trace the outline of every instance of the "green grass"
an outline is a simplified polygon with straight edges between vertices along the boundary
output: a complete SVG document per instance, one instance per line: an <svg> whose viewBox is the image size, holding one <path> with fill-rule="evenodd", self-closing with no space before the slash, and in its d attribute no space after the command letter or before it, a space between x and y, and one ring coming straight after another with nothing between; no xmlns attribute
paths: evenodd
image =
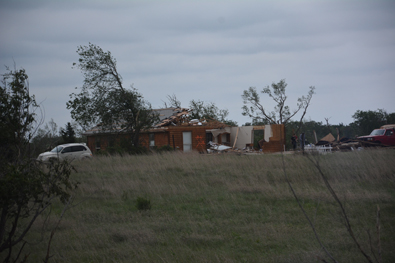
<svg viewBox="0 0 395 263"><path fill-rule="evenodd" d="M81 183L75 194L74 207L67 211L52 241L51 252L53 262L321 262L318 257L330 261L316 241L313 233L297 204L284 178L281 155L240 156L231 154L208 155L198 154L167 153L162 155L115 157L96 157L92 161L75 163L78 172L71 175ZM368 229L377 256L376 210L379 205L381 213L381 248L384 262L392 262L395 256L395 150L373 150L357 152L337 153L320 156L321 167L338 195L345 205L354 231L363 248L374 258L370 251ZM339 210L326 188L317 171L307 159L300 155L285 155L286 171L295 190L308 214L312 219L326 247L339 262L365 262L349 236L339 215ZM29 258L30 262L40 262L46 252L46 241L25 248L25 253L31 252ZM136 199L140 197L150 200L151 210L137 210ZM39 239L44 218L40 218L31 233L30 240ZM57 207L56 212L60 215L61 208Z"/></svg>

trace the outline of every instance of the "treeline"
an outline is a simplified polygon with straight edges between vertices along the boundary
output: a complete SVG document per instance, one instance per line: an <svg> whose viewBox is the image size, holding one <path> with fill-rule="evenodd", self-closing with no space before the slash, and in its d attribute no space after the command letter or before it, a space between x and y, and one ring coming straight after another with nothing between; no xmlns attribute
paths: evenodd
<svg viewBox="0 0 395 263"><path fill-rule="evenodd" d="M64 127L59 127L52 118L50 121L43 126L36 129L33 134L35 136L30 140L31 156L33 158L37 157L40 153L52 150L55 147L60 144L81 142L85 142L85 138L81 134L81 132L78 128L76 123L72 123L68 122Z"/></svg>
<svg viewBox="0 0 395 263"><path fill-rule="evenodd" d="M336 138L339 133L339 138L354 138L358 136L367 135L372 131L386 124L395 124L395 113L388 113L383 109L378 109L375 111L369 110L367 111L357 110L352 117L354 121L347 125L342 123L338 124L330 124L327 118L326 123L312 120L305 120L301 123L298 121L289 121L286 125L286 149L292 149L291 136L297 131L297 136L304 131L308 143L315 143L315 136L319 140L330 133ZM78 129L77 124L68 122L64 127L59 127L52 118L50 121L36 131L35 135L31 141L32 157L36 156L41 153L50 150L59 144L79 142L85 142L85 138L81 134L81 130ZM200 103L200 107L191 107L191 118L216 118L218 108L212 103L205 103L201 101L196 101ZM244 126L257 125L265 125L270 123L266 121L255 121L245 123ZM237 123L229 121L226 124L237 127ZM260 138L258 133L255 144L257 146Z"/></svg>
<svg viewBox="0 0 395 263"><path fill-rule="evenodd" d="M340 139L343 138L354 138L359 136L368 135L375 129L387 124L395 124L395 113L388 113L383 109L378 109L375 111L370 110L366 111L358 110L352 115L354 121L347 125L342 123L338 124L330 124L328 119L325 119L326 123L309 120L304 121L301 123L297 121L290 121L286 126L286 132L287 148L291 148L291 144L290 139L294 131L300 130L298 133L304 132L308 142L315 143L315 138L314 131L315 131L318 141L329 133L331 133L336 139L338 134Z"/></svg>
<svg viewBox="0 0 395 263"><path fill-rule="evenodd" d="M78 62L73 63L73 68L79 69L83 75L84 81L76 93L70 94L70 100L65 104L74 122L66 124L65 128L58 129L56 123L52 120L42 128L36 130L33 137L26 139L33 144L33 155L49 150L59 144L84 141L82 137L77 135L77 129L88 130L99 124L103 130L116 132L119 128L130 135L131 147L140 148L140 133L150 128L159 121L159 117L152 108L151 104L147 101L143 97L133 85L129 88L123 84L122 76L118 73L116 59L112 56L110 51L105 52L97 45L90 43L88 46L79 46L77 50L79 57ZM331 125L327 119L325 123L304 119L315 92L315 86L310 86L306 94L299 97L296 101L296 106L292 109L288 104L286 90L287 82L283 79L278 82L262 88L250 87L242 92L243 105L241 114L250 117L253 122L244 125L284 124L286 128L286 147L290 149L290 139L293 133L297 135L304 132L309 142L315 143L314 130L318 140L329 133L335 136L353 138L358 135L367 135L374 129L388 123L395 123L395 113L388 113L383 109L365 111L357 110L353 116L354 122L347 125L341 124ZM225 109L219 109L215 103L194 99L189 102L190 119L211 119L219 121L231 126L238 126L237 122L228 119L229 111ZM164 107L181 107L181 102L175 94L167 96L168 102L164 102ZM275 107L271 110L265 107L267 99L275 101Z"/></svg>

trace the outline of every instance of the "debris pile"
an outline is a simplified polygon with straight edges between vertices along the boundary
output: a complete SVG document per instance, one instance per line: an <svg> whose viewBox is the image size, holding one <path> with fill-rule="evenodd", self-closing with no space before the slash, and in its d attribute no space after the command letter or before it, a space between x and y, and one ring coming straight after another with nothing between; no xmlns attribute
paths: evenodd
<svg viewBox="0 0 395 263"><path fill-rule="evenodd" d="M216 143L215 143L211 141L208 144L209 148L207 150L208 153L214 153L223 152L227 152L233 150L232 147Z"/></svg>
<svg viewBox="0 0 395 263"><path fill-rule="evenodd" d="M173 109L173 113L172 115L161 120L162 121L155 126L158 127L163 127L173 125L173 126L180 125L185 124L183 123L188 123L189 117L189 110L185 108L175 108L177 109Z"/></svg>
<svg viewBox="0 0 395 263"><path fill-rule="evenodd" d="M155 125L155 128L160 128L168 126L210 126L214 128L222 128L227 127L229 126L219 121L212 119L208 119L204 118L199 120L200 119L190 119L190 110L186 108L170 108L168 109L162 109L162 111L170 111L170 116L164 117L159 123ZM169 114L169 112L165 112L164 115Z"/></svg>
<svg viewBox="0 0 395 263"><path fill-rule="evenodd" d="M263 154L263 153L262 149L258 150L254 149L254 148L252 144L248 145L242 149L235 148L221 144L220 144L210 141L207 145L207 153L224 153L243 154Z"/></svg>

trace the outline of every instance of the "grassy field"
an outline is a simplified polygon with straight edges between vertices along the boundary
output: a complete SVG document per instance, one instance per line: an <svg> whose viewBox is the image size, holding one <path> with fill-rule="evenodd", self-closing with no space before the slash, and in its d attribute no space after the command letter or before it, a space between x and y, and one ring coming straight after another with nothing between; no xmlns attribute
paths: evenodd
<svg viewBox="0 0 395 263"><path fill-rule="evenodd" d="M320 262L319 257L331 262L316 240L313 232L292 194L284 176L281 155L244 155L222 154L217 155L169 153L160 155L115 157L97 157L91 161L75 163L77 172L71 176L81 183L75 194L74 207L67 211L53 239L51 249L51 262ZM378 234L376 230L377 206L380 206L380 238L383 262L395 262L395 150L365 150L356 152L334 153L320 156L321 167L346 209L357 238L373 260L377 257ZM365 260L348 234L338 207L330 195L316 169L307 158L301 155L284 155L287 174L306 211L311 218L325 246L339 262L361 262ZM32 262L40 262L46 253L46 241L25 248L25 252L32 252L28 259ZM136 201L138 197L150 199L151 210L141 211L136 208ZM30 238L40 240L43 218L39 218ZM53 212L58 216L62 209L58 205ZM48 238L49 233L45 233L44 240ZM56 217L52 217L51 222L55 223ZM371 246L376 254L371 253Z"/></svg>

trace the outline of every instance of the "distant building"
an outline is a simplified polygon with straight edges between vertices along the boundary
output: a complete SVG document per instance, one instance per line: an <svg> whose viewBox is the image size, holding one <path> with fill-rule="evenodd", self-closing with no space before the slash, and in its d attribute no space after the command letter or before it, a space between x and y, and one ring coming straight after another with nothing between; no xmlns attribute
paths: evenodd
<svg viewBox="0 0 395 263"><path fill-rule="evenodd" d="M283 151L285 142L284 125L249 126L235 127L231 127L221 122L214 120L190 120L189 115L189 110L182 108L167 108L163 109L156 109L155 112L159 114L160 121L150 129L140 133L140 145L147 148L159 148L163 146L168 146L186 152L194 150L201 152L206 152L210 141L219 144L229 146L235 149L242 149L253 146L254 138L254 130L267 130L266 134L259 144L264 152L274 152ZM122 141L131 137L127 132L123 132L119 129L110 131L103 130L99 125L87 131L82 135L87 136L87 144L94 155L99 151L104 151L109 147L114 146Z"/></svg>

